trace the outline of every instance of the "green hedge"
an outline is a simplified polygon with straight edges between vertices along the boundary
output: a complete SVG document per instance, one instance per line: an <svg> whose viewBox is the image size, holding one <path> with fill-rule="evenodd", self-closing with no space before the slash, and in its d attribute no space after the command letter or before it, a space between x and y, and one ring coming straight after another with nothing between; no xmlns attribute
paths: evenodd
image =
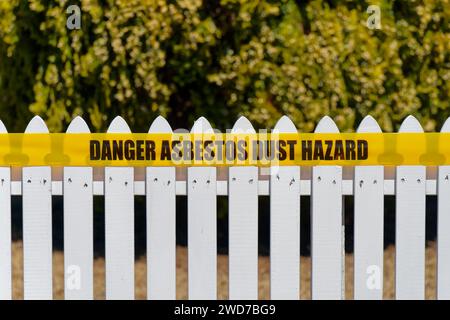
<svg viewBox="0 0 450 320"><path fill-rule="evenodd" d="M134 131L145 131L158 113L168 117L174 127L189 127L195 118L204 115L219 129L230 128L240 113L248 116L256 127L271 127L282 114L290 115L300 130L311 131L322 115L331 114L342 130L353 130L366 114L372 114L386 131L395 130L407 114L417 115L426 130L438 130L450 113L450 0L353 1L349 0L273 0L86 0L78 1L56 0L0 0L0 117L10 130L22 131L33 113L42 115L52 131L64 131L73 115L82 115L96 132L104 130L115 115L124 115ZM82 30L66 29L66 7L76 3L82 8ZM382 30L370 30L366 25L369 14L365 11L370 4L380 4Z"/></svg>

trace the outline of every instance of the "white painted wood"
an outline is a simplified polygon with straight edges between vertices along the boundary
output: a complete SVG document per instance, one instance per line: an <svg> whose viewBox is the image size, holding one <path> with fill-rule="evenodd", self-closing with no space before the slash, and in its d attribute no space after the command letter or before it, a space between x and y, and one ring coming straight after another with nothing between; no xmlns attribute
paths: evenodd
<svg viewBox="0 0 450 320"><path fill-rule="evenodd" d="M216 167L188 167L187 172L188 222L188 295L190 300L205 299L217 299L217 235L216 231L217 227L216 188ZM191 132L194 133L212 133L213 131L209 123L205 118L201 117L195 122Z"/></svg>
<svg viewBox="0 0 450 320"><path fill-rule="evenodd" d="M425 192L426 168L423 166L398 166L396 170L396 268L396 298L400 300L409 299L424 299L425 286ZM424 132L416 118L408 116L403 122L398 132Z"/></svg>
<svg viewBox="0 0 450 320"><path fill-rule="evenodd" d="M41 167L23 167L22 172L23 204L23 242L24 284L24 299L38 299L43 300L52 299L53 295L52 290L52 208L51 185L51 169L48 165ZM36 116L30 121L24 133L48 133L48 128L40 117Z"/></svg>
<svg viewBox="0 0 450 320"><path fill-rule="evenodd" d="M229 299L243 300L258 299L258 169L255 165L245 167L230 167L228 180L229 206ZM240 117L236 122L231 132L234 133L256 133L248 119L244 117Z"/></svg>
<svg viewBox="0 0 450 320"><path fill-rule="evenodd" d="M64 290L66 300L93 300L93 169L90 167L65 167L63 173L64 213L64 269L65 281ZM89 133L90 131L85 121L80 117L76 117L70 124L66 133Z"/></svg>
<svg viewBox="0 0 450 320"><path fill-rule="evenodd" d="M358 300L367 300L382 299L383 291L383 244L384 192L383 188L384 184L384 166L355 166L354 173L354 281L354 298ZM366 116L358 127L357 132L382 132L375 119L370 116Z"/></svg>
<svg viewBox="0 0 450 320"><path fill-rule="evenodd" d="M113 300L121 300L134 299L134 189L134 168L130 167L105 167L105 257L106 279L106 298ZM131 132L124 119L120 117L116 117L109 126L107 133L127 133Z"/></svg>
<svg viewBox="0 0 450 320"><path fill-rule="evenodd" d="M12 297L12 287L11 252L11 169L8 167L0 167L0 300L10 300ZM0 134L8 132L0 119Z"/></svg>
<svg viewBox="0 0 450 320"><path fill-rule="evenodd" d="M300 299L300 183L300 166L290 166L276 167L274 166L270 168L270 293L271 299ZM274 133L297 133L296 127L288 117L283 116L277 123L274 129Z"/></svg>
<svg viewBox="0 0 450 320"><path fill-rule="evenodd" d="M146 181L147 191L146 196L147 206L147 293L148 299L176 299L176 293L176 197L175 188L176 184L175 167L147 167L146 176ZM149 130L150 133L171 133L172 129L168 123L163 117L159 116L152 124Z"/></svg>
<svg viewBox="0 0 450 320"><path fill-rule="evenodd" d="M450 216L450 166L439 166L438 169L437 185L438 213L438 221L437 225L438 229L437 234L437 299L442 300L450 300ZM450 118L448 118L442 127L441 132L450 132Z"/></svg>
<svg viewBox="0 0 450 320"><path fill-rule="evenodd" d="M342 200L342 166L314 166L312 170L311 214L312 276L311 274L312 299L344 299L343 292L344 271L343 264L343 246L344 242L342 222L342 215L343 211ZM325 115L320 121L315 130L316 133L335 133L340 132L333 120L329 117Z"/></svg>
<svg viewBox="0 0 450 320"><path fill-rule="evenodd" d="M0 298L11 299L11 239L10 194L23 194L24 266L24 299L52 299L52 266L51 195L64 195L65 295L66 299L92 299L92 194L105 194L106 230L106 295L108 299L134 299L134 195L147 195L148 249L148 297L152 299L175 299L175 194L188 195L189 299L213 299L217 298L216 229L216 198L217 194L230 196L230 253L229 266L230 278L229 293L231 299L257 299L257 195L271 195L271 299L297 299L299 295L299 252L300 194L312 194L312 299L342 299L344 275L342 246L344 239L342 224L342 194L355 194L355 299L381 299L383 287L371 291L367 285L370 275L383 274L382 244L383 240L383 194L396 194L396 298L401 299L424 299L425 235L425 194L438 194L438 242L437 293L438 299L450 299L450 239L448 235L450 202L446 196L450 191L450 166L439 166L437 180L426 178L424 166L398 166L395 180L383 180L383 166L356 167L352 180L342 180L342 168L334 166L324 167L313 167L312 176L300 181L300 167L272 168L270 181L258 181L257 167L236 167L229 170L228 181L216 181L216 167L189 168L187 181L175 181L175 168L147 168L146 181L134 181L134 168L105 168L105 182L92 182L92 168L65 167L63 181L51 181L51 167L23 167L22 182L10 182L11 170L7 167L0 168ZM407 117L401 128L400 132L423 132L415 117ZM28 126L26 133L49 132L41 118L35 117ZM315 132L338 132L335 124L327 116L319 124ZM375 120L368 116L359 127L360 132L380 132ZM116 117L108 132L131 132L124 120ZM149 131L170 133L170 126L164 121L156 120ZM212 130L206 119L202 118L195 123L192 133ZM72 132L89 130L81 119L74 119L68 130ZM295 126L284 116L275 127L282 133L285 125L296 131ZM67 287L73 279L76 286L77 271L81 271L79 291ZM251 128L247 120L239 119L235 128ZM450 121L446 122L441 132L450 131ZM376 273L372 265L381 267ZM7 130L0 123L0 132Z"/></svg>

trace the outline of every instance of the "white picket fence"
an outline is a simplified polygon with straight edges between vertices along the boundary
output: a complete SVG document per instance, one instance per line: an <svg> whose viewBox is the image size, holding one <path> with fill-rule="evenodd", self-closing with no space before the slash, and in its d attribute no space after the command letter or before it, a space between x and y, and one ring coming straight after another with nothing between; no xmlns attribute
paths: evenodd
<svg viewBox="0 0 450 320"><path fill-rule="evenodd" d="M348 171L338 166L319 166L311 168L293 167L279 167L266 177L260 175L258 167L231 167L225 179L218 179L216 167L188 167L186 176L177 176L175 167L148 167L140 178L132 167L108 167L99 181L91 167L66 167L60 175L49 167L25 167L17 179L8 166L0 169L0 299L10 299L12 294L11 265L11 195L22 195L23 211L24 299L52 299L52 195L64 195L64 243L65 299L93 299L93 195L105 195L105 237L106 299L133 299L135 282L134 271L134 195L145 195L147 215L147 295L149 299L176 299L176 282L175 199L178 194L188 197L188 294L190 299L217 299L217 270L216 199L218 195L229 195L229 299L258 299L258 196L270 195L270 295L272 299L300 299L300 195L311 195L311 231L312 255L311 286L313 299L344 299L344 260L343 195L354 195L354 299L381 299L383 291L383 225L384 195L396 195L396 243L395 286L397 299L423 299L425 290L425 195L438 195L437 299L450 299L450 166L443 166L427 175L425 166L399 166L393 172L381 166L356 167ZM411 115L402 124L399 132L423 132L419 122ZM357 132L381 132L380 128L374 119L368 115L360 125ZM323 117L314 132L339 132L338 128L329 117ZM28 126L25 133L49 132L41 118L35 116ZM159 116L150 127L149 132L172 132L170 125ZM275 128L282 132L297 132L296 126L286 117L281 117ZM72 122L66 132L89 132L89 127L78 116ZM116 117L107 132L131 132L122 118ZM201 118L193 125L192 132L210 132L212 128L206 119ZM255 131L249 121L241 116L232 131ZM441 131L449 132L449 119ZM7 129L0 123L0 133ZM80 283L72 283L75 275Z"/></svg>

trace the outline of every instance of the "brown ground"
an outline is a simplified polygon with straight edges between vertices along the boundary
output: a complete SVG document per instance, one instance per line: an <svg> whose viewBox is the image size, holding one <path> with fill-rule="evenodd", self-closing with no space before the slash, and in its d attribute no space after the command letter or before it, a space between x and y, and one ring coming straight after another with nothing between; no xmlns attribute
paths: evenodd
<svg viewBox="0 0 450 320"><path fill-rule="evenodd" d="M13 245L13 299L20 299L23 297L22 270L23 265L22 252L22 242L15 242ZM177 299L187 299L187 249L183 247L177 247ZM435 252L436 247L433 242L426 248L426 299L435 299L435 282L436 278L435 269L436 257ZM392 245L385 250L384 259L385 264L384 279L384 299L392 299L394 296L394 266L395 250ZM54 272L53 281L54 295L55 299L63 299L63 253L58 251L53 254L53 264ZM228 257L224 255L218 255L218 299L227 299L228 274ZM269 299L269 257L259 257L259 299ZM135 270L136 278L136 299L146 299L146 264L145 257L140 257L136 262ZM95 284L94 293L95 299L104 299L105 295L104 288L104 258L96 258L94 268L94 278ZM310 276L311 262L310 257L301 257L301 299L310 299ZM346 258L346 299L352 299L353 295L352 273L353 267L353 256L347 253Z"/></svg>

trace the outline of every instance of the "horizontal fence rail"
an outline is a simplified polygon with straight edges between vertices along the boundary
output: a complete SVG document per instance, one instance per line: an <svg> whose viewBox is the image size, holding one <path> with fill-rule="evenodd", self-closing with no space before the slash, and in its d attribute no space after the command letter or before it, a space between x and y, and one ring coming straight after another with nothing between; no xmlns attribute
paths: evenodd
<svg viewBox="0 0 450 320"><path fill-rule="evenodd" d="M434 179L425 180L425 195L438 195L438 180ZM384 195L396 195L395 180L390 180L385 180L380 184ZM216 180L217 196L227 196L229 193L229 181L223 180ZM261 180L254 184L257 186L257 194L261 196L269 196L269 186L270 182L267 180ZM354 195L354 186L355 182L352 180L342 180L342 195ZM146 195L146 181L134 181L133 193L137 196L141 196ZM301 180L300 181L300 190L299 195L303 196L307 196L311 195L311 179ZM63 182L61 181L51 181L51 191L52 195L59 196L64 195ZM187 185L186 181L175 181L175 194L181 196L187 196ZM22 195L22 181L10 181L11 195ZM105 194L103 181L93 181L93 195L97 196L101 196ZM356 184L360 183L356 180Z"/></svg>
<svg viewBox="0 0 450 320"><path fill-rule="evenodd" d="M25 299L52 299L52 196L64 196L64 299L93 299L93 196L105 196L105 289L107 299L135 299L134 252L134 196L146 196L147 246L147 299L176 299L176 196L187 196L188 260L188 299L217 299L217 196L229 196L229 299L258 299L258 196L270 196L270 299L300 299L300 235L301 229L300 206L303 196L311 196L311 295L313 299L341 299L345 297L344 196L354 196L354 299L383 299L383 265L384 195L394 195L396 204L396 243L395 286L397 299L425 299L425 204L427 195L437 195L438 224L437 241L437 298L450 300L450 166L427 167L423 166L365 166L345 167L332 165L307 167L291 166L260 168L253 166L222 168L207 166L180 168L174 166L137 168L131 167L0 167L0 299L12 299L11 224L11 196L21 195L23 206L23 290ZM315 128L315 133L334 133L340 131L330 117L324 117ZM382 132L377 122L368 115L357 128L358 133ZM108 128L108 133L127 133L132 132L123 118L117 116ZM164 118L158 117L149 128L149 133L172 133L172 129ZM408 116L398 132L423 132L421 125L414 117ZM89 126L78 116L70 124L67 133L90 133ZM24 133L44 133L48 130L41 117L34 117ZM254 127L242 116L232 128L232 133L255 133ZM203 116L194 123L191 133L213 133L213 128ZM281 133L298 132L289 118L283 116L274 128ZM441 132L450 132L450 120L446 120ZM7 130L0 120L0 134Z"/></svg>

